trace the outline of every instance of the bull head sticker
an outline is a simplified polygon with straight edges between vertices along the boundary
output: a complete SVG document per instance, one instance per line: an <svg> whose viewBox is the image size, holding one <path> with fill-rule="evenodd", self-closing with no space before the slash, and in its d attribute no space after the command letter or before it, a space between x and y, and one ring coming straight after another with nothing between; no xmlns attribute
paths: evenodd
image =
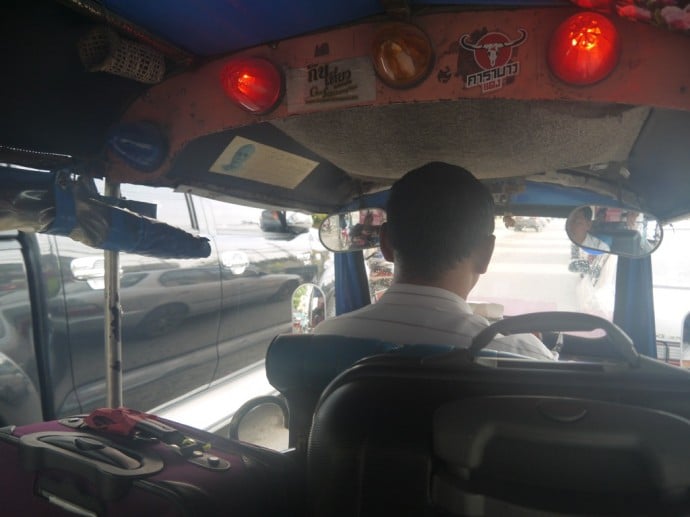
<svg viewBox="0 0 690 517"><path fill-rule="evenodd" d="M518 61L512 61L514 48L523 44L527 38L527 31L520 28L518 38L510 39L507 35L500 32L488 32L482 35L476 42L471 42L469 34L464 34L459 40L460 47L473 53L475 63L482 70L477 73L467 75L465 79L465 87L469 88L481 85L483 92L492 91L502 87L504 78L515 76L519 73L519 65Z"/></svg>

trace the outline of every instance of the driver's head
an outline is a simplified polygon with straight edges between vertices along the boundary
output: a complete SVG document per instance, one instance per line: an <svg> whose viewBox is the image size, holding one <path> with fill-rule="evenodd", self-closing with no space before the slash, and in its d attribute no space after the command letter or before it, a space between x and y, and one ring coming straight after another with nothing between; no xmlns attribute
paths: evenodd
<svg viewBox="0 0 690 517"><path fill-rule="evenodd" d="M387 207L387 222L386 227L387 243L392 249L394 258L397 268L401 268L418 278L433 281L446 271L454 267L458 262L471 256L476 249L489 241L493 251L494 203L490 191L469 172L460 167L441 162L432 162L410 172L394 183L391 189ZM491 254L489 250L487 262Z"/></svg>

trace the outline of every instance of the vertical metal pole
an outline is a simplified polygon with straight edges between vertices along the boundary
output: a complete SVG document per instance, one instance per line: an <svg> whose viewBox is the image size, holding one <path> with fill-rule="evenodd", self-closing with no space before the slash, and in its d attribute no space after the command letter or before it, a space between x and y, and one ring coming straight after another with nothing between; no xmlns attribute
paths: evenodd
<svg viewBox="0 0 690 517"><path fill-rule="evenodd" d="M120 299L119 252L105 250L104 255L105 278L104 280L105 316L104 320L106 373L106 407L115 408L123 406L122 357L121 325L122 313ZM120 198L120 185L106 180L105 187L105 195Z"/></svg>

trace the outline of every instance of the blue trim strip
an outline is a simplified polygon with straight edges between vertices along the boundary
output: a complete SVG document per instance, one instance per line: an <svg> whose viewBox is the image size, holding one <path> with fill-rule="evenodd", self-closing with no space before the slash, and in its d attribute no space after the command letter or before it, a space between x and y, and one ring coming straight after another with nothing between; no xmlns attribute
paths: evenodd
<svg viewBox="0 0 690 517"><path fill-rule="evenodd" d="M516 194L511 197L511 204L516 206L523 205L569 206L573 207L585 204L593 204L612 206L623 206L615 198L596 193L583 189L570 187L566 187L559 185L525 181L525 190Z"/></svg>
<svg viewBox="0 0 690 517"><path fill-rule="evenodd" d="M54 190L55 217L49 228L44 233L58 235L69 235L77 225L76 206L74 195L74 191L72 187L64 187L59 184L60 173L55 175Z"/></svg>
<svg viewBox="0 0 690 517"><path fill-rule="evenodd" d="M334 258L335 278L335 284L337 287L335 292L336 308L336 314L338 315L353 311L370 303L370 299L368 286L368 282L364 268L364 261L363 254L360 250L359 252L343 253L336 253Z"/></svg>
<svg viewBox="0 0 690 517"><path fill-rule="evenodd" d="M626 208L626 206L614 198L582 189L557 185L525 181L523 191L512 195L510 202L512 206L557 206L574 207L587 204L594 205L603 205ZM390 191L386 190L375 193L365 195L343 207L343 211L356 210L362 208L371 208L376 207L385 208Z"/></svg>
<svg viewBox="0 0 690 517"><path fill-rule="evenodd" d="M647 256L639 259L632 259L618 256L616 283L616 292L613 322L622 328L631 338L638 353L657 359L655 320L654 322L654 307L652 279L651 257Z"/></svg>

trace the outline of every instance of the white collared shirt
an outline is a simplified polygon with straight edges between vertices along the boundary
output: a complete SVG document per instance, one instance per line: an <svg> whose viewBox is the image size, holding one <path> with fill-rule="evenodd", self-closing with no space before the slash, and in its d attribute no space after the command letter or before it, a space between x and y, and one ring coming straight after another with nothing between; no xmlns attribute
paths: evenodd
<svg viewBox="0 0 690 517"><path fill-rule="evenodd" d="M445 344L466 348L470 346L473 337L489 325L488 320L472 313L471 308L466 301L454 293L440 288L398 283L392 285L376 304L369 305L352 312L321 322L315 329L314 334L328 334L377 339L396 344ZM486 348L494 350L515 353L542 360L554 360L553 354L541 341L531 334L517 334L494 339Z"/></svg>
<svg viewBox="0 0 690 517"><path fill-rule="evenodd" d="M587 233L586 238L582 241L581 246L589 249L603 251L610 251L609 245L600 239L591 235L591 234Z"/></svg>

